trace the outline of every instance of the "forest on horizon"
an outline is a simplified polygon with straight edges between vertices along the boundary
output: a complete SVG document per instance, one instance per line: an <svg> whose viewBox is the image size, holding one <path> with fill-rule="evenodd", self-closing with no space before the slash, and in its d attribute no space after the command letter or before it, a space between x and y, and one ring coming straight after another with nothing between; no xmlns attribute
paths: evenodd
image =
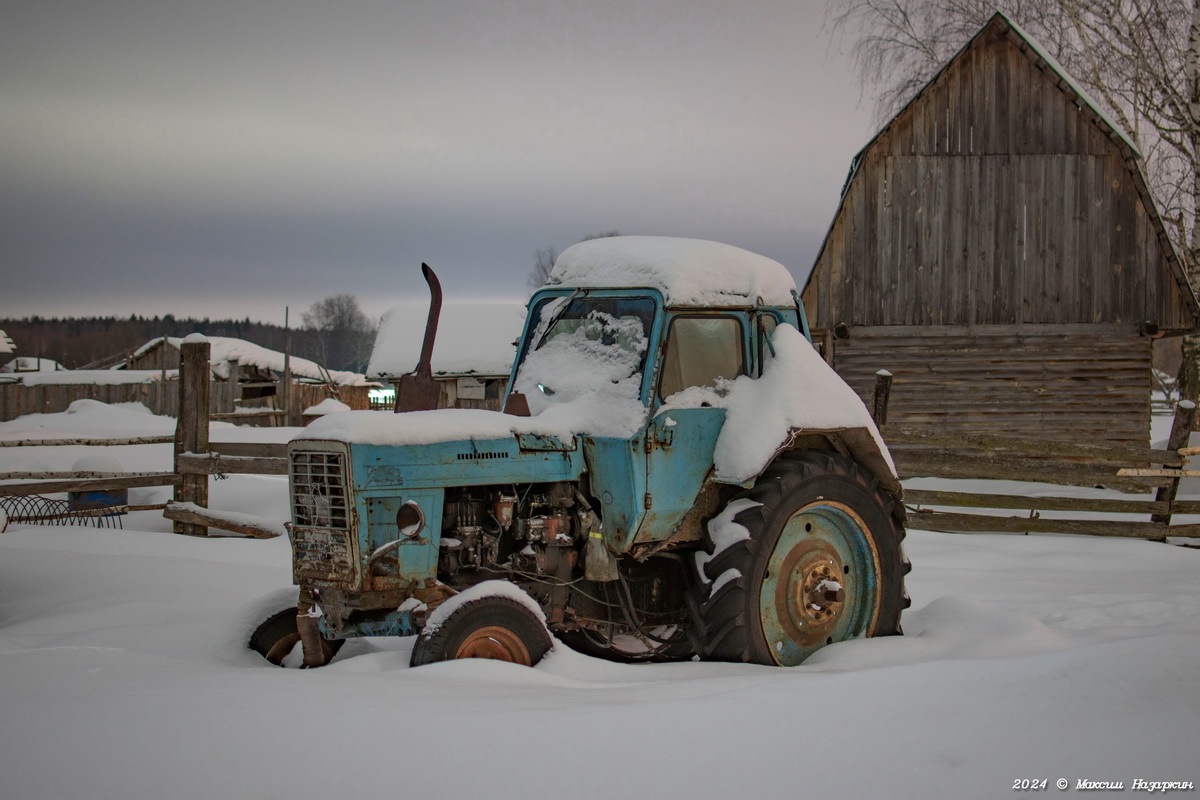
<svg viewBox="0 0 1200 800"><path fill-rule="evenodd" d="M239 338L272 350L284 352L286 332L283 326L249 320L218 320L173 317L169 315L146 317L135 315L124 317L50 318L35 316L19 319L0 319L0 329L6 332L16 345L15 357L35 357L55 360L68 369L111 367L151 340L165 336L182 337L192 333ZM291 355L319 361L321 350L317 332L304 328L292 328L291 332ZM351 365L331 363L324 365L332 369L350 369Z"/></svg>

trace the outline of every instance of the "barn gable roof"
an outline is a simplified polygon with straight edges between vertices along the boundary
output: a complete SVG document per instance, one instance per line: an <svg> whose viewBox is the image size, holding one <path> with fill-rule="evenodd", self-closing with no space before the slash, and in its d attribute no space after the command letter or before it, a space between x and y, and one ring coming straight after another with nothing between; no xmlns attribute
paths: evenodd
<svg viewBox="0 0 1200 800"><path fill-rule="evenodd" d="M852 159L838 206L814 263L819 264L829 244L830 237L842 213L847 194L867 153L905 117L924 94L937 84L946 72L984 37L994 32L1001 32L1070 100L1081 110L1114 145L1120 153L1145 210L1185 304L1194 319L1200 322L1200 306L1184 270L1182 260L1166 229L1149 189L1142 162L1142 154L1130 137L1093 99L1056 59L1027 32L1002 12L996 12L982 28L951 58L934 75L868 142ZM815 265L804 282L806 291L816 271Z"/></svg>

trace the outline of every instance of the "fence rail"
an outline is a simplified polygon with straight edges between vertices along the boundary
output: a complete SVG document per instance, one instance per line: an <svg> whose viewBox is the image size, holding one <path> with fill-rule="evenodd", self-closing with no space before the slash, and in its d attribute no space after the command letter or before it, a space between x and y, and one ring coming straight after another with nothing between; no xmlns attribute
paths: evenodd
<svg viewBox="0 0 1200 800"><path fill-rule="evenodd" d="M1037 496L942 489L906 489L903 495L912 526L936 531L959 532L1071 533L1145 538L1162 541L1168 536L1200 537L1199 524L1170 524L1174 515L1200 513L1200 502L1175 500L1180 478L1200 475L1199 471L1183 469L1194 449L1186 447L1195 418L1195 405L1185 400L1176 406L1171 435L1165 449L1106 443L1080 443L976 433L950 433L922 428L880 425L902 479L925 477L952 479L999 480L1106 489L1144 494L1155 491L1153 499L1134 497ZM880 422L886 421L888 375L881 373L877 388L874 415ZM1062 514L1135 515L1143 519L1067 518ZM1026 512L1019 516L1004 514L1016 510ZM974 514L944 509L970 509Z"/></svg>
<svg viewBox="0 0 1200 800"><path fill-rule="evenodd" d="M270 521L243 514L229 514L208 510L208 476L226 474L287 475L286 443L209 442L209 422L214 419L280 419L288 412L267 407L234 413L212 413L220 398L214 392L208 367L208 343L185 343L181 350L180 381L169 385L174 392L177 421L175 435L115 438L111 439L88 437L0 441L0 447L174 445L174 470L170 472L9 471L0 473L0 481L23 481L0 484L0 497L25 497L66 492L77 493L115 491L154 486L174 486L176 498L170 503L136 506L116 505L97 511L70 509L63 513L71 518L104 517L130 510L161 509L178 533L207 536L211 527L258 539L279 536L282 528ZM326 387L315 387L317 391L298 391L292 396L296 404L320 402ZM56 403L64 408L79 397L59 385ZM133 395L140 397L145 384L138 384ZM366 387L352 387L361 391L364 404Z"/></svg>

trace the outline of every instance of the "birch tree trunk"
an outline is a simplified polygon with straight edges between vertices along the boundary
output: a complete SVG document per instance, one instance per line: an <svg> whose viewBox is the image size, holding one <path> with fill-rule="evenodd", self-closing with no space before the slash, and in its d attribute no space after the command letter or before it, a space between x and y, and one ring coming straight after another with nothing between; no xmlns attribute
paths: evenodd
<svg viewBox="0 0 1200 800"><path fill-rule="evenodd" d="M1182 241L1186 272L1194 289L1200 286L1200 231L1196 223L1196 213L1200 206L1200 0L1193 0L1187 48L1184 60L1184 73L1186 110L1183 136L1191 152L1191 225L1181 224L1179 237ZM1200 334L1192 334L1184 337L1182 348L1182 359L1178 378L1181 397L1196 402L1200 401Z"/></svg>

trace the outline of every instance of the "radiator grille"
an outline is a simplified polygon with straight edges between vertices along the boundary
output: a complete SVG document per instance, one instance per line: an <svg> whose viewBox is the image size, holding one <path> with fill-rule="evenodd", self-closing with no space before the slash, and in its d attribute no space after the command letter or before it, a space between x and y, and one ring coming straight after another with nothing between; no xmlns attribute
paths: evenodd
<svg viewBox="0 0 1200 800"><path fill-rule="evenodd" d="M293 516L296 526L331 528L341 530L348 530L348 505L343 454L322 452L295 452L292 460Z"/></svg>
<svg viewBox="0 0 1200 800"><path fill-rule="evenodd" d="M335 581L353 580L353 568L349 543L349 534L328 530L309 530L293 528L293 545L294 570L297 576Z"/></svg>

